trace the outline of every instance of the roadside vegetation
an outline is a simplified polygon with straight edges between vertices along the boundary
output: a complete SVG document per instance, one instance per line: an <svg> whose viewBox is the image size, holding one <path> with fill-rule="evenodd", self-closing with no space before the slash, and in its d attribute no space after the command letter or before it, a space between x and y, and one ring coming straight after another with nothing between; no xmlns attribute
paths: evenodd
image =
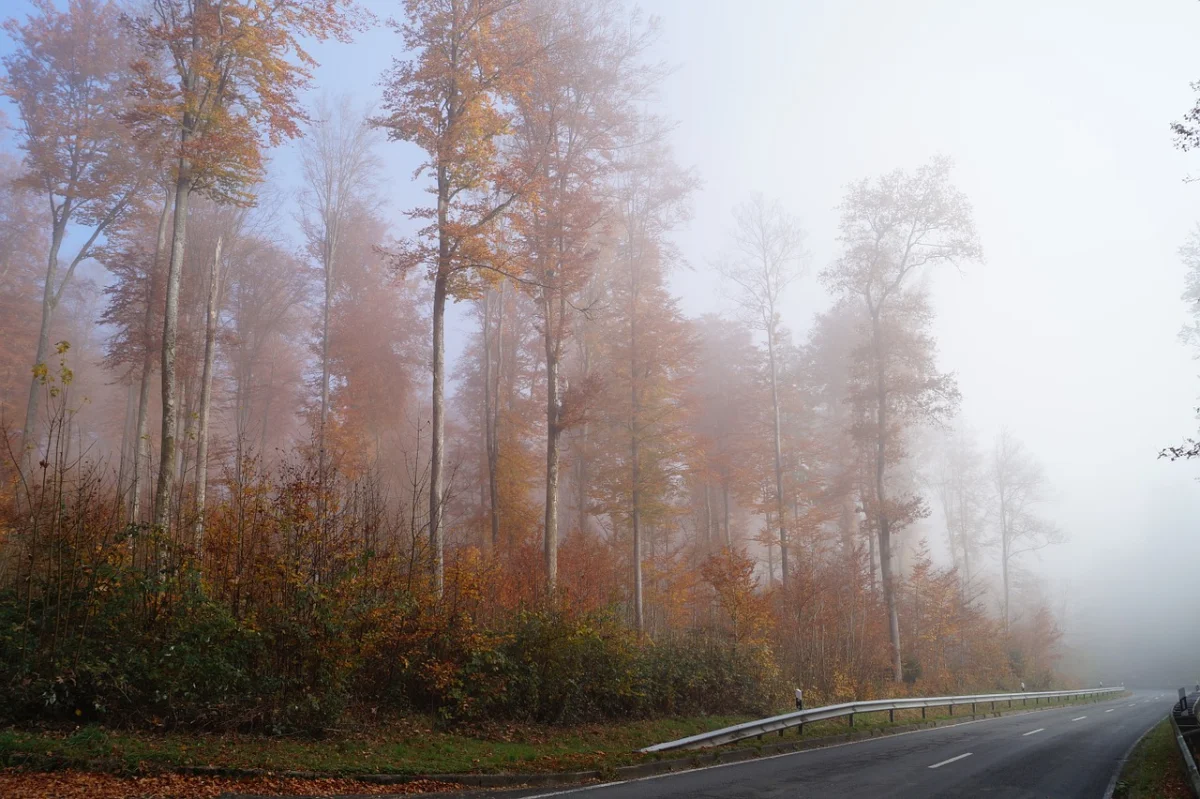
<svg viewBox="0 0 1200 799"><path fill-rule="evenodd" d="M1151 730L1136 746L1123 767L1114 790L1113 799L1187 799L1193 795L1187 782L1184 764L1169 720L1164 720Z"/></svg>
<svg viewBox="0 0 1200 799"><path fill-rule="evenodd" d="M451 732L424 718L338 731L324 738L181 732L118 732L91 725L57 732L11 729L0 732L0 767L44 769L76 768L127 774L150 773L200 767L232 769L263 769L274 772L303 771L337 775L373 774L440 775L463 773L526 773L601 770L652 760L686 759L691 753L685 751L646 755L636 753L642 747L750 720L744 715L657 719L619 724L589 724L567 727L531 724L494 725ZM919 722L951 721L969 713L969 708L958 708L952 717L946 708L929 708L925 719L919 710L896 711L893 723L885 712L858 715L852 728L844 718L806 724L802 735L796 730L730 744L729 748L751 748L780 742L811 741L848 734L868 735ZM1088 700L1072 700L1039 705L1044 708L1084 703ZM1009 710L1003 702L996 712ZM978 712L992 712L986 704Z"/></svg>

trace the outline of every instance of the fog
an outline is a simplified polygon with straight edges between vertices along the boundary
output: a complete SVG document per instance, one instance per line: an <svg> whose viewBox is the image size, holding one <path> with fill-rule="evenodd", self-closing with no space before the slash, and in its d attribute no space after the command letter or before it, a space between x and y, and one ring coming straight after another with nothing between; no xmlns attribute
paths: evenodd
<svg viewBox="0 0 1200 799"><path fill-rule="evenodd" d="M1053 516L1070 536L1069 543L1044 550L1034 563L1067 611L1067 636L1098 678L1157 686L1190 683L1199 667L1187 642L1200 628L1191 610L1199 591L1187 575L1199 556L1200 489L1194 464L1157 461L1156 452L1193 431L1199 371L1177 336L1187 310L1180 298L1185 270L1176 252L1197 220L1200 197L1183 179L1200 171L1196 158L1172 149L1168 124L1191 105L1196 58L1188 41L1200 20L1200 6L1167 2L1123 3L691 3L646 4L666 19L666 58L679 66L663 93L676 118L681 161L698 164L706 183L696 202L696 218L679 240L693 268L675 283L691 312L726 308L704 267L723 244L731 199L759 190L782 197L808 227L814 267L834 258L839 189L850 181L944 153L955 160L955 179L974 204L987 263L933 278L941 364L957 374L963 395L962 417L986 438L1006 424L1042 459L1056 492ZM801 331L824 299L811 279L790 292L788 324Z"/></svg>
<svg viewBox="0 0 1200 799"><path fill-rule="evenodd" d="M776 201L805 230L805 271L783 294L781 321L798 347L835 299L818 275L839 261L838 226L847 185L901 169L912 172L942 155L952 160L951 183L969 199L983 259L928 268L918 278L929 292L938 368L956 377L962 403L950 426L969 430L985 454L1006 428L1044 468L1048 493L1036 510L1067 538L1020 558L1017 579L1053 609L1064 635L1062 666L1082 680L1166 688L1200 680L1195 653L1200 552L1200 463L1159 459L1158 451L1196 433L1200 370L1177 333L1189 318L1179 249L1200 219L1200 186L1185 179L1200 174L1200 155L1175 149L1169 125L1193 106L1200 67L1194 48L1200 5L1166 0L1142 2L833 2L641 0L639 8L661 21L662 32L644 57L671 67L655 93L639 101L673 126L666 138L677 162L698 177L688 217L667 235L680 256L667 282L684 317L735 316L733 293L716 268L730 250L734 208L757 194ZM310 48L319 65L304 101L346 95L357 108L382 108L381 78L400 51L397 34L378 24L356 35L354 43L320 42ZM420 225L403 212L429 202L428 181L411 179L423 156L411 142L379 142L378 193L392 243L415 235ZM912 472L932 512L903 533L904 548L926 538L939 564L953 563L932 478L939 431L933 425L912 436ZM267 170L281 250L299 251L303 240L295 199L303 187L298 142L272 149ZM451 403L472 396L468 371L480 324L477 303L463 300L448 306L446 372ZM979 547L980 603L998 613L997 548ZM451 410L450 458L473 416ZM91 261L80 269L97 293L115 279ZM381 18L401 13L399 4L372 0L365 5ZM5 17L32 12L28 0L9 0ZM288 445L307 438L305 422L296 422ZM8 100L1 108L11 125L20 111ZM0 146L18 158L14 132ZM427 289L417 280L409 290L423 303ZM14 52L14 42L0 38L0 57ZM312 398L295 387L297 408Z"/></svg>

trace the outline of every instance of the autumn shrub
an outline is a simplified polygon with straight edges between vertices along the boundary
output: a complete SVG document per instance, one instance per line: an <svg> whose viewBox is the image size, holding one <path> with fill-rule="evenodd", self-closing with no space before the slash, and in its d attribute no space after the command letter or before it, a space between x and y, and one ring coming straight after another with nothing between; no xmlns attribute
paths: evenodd
<svg viewBox="0 0 1200 799"><path fill-rule="evenodd" d="M775 712L786 699L789 690L784 682L772 648L765 641L737 643L704 634L669 639L645 648L642 655L645 692L645 716L729 713L768 714Z"/></svg>
<svg viewBox="0 0 1200 799"><path fill-rule="evenodd" d="M429 577L426 538L405 511L364 496L345 483L322 487L309 463L292 463L267 473L249 463L229 472L207 511L202 538L185 516L167 532L124 521L107 472L97 464L55 462L44 465L38 481L0 497L0 720L313 733L344 724L351 709L430 715L444 725L489 721L574 724L699 714L770 714L787 705L792 687L803 687L814 701L865 698L898 689L887 682L885 637L875 624L877 599L865 580L847 585L832 568L795 581L790 597L760 585L753 560L742 550L724 549L709 555L685 590L656 594L658 602L677 602L650 636L635 633L619 596L603 604L604 592L546 594L529 590L537 558L497 558L472 545L448 552L444 592L437 594ZM996 624L961 603L953 580L921 564L902 588L908 671L921 679L899 690L946 692L1000 687L1022 678L1036 688L1053 682L1054 621L1044 614L1015 629L1006 644ZM568 549L579 559L604 557L604 547L576 540ZM827 630L856 645L829 647L815 632Z"/></svg>
<svg viewBox="0 0 1200 799"><path fill-rule="evenodd" d="M445 693L439 710L446 719L501 719L563 724L670 715L766 712L775 709L783 696L779 674L770 649L764 644L742 645L701 635L679 637L657 642L641 640L611 612L573 613L552 609L517 613L493 645L474 650L455 676L452 688Z"/></svg>

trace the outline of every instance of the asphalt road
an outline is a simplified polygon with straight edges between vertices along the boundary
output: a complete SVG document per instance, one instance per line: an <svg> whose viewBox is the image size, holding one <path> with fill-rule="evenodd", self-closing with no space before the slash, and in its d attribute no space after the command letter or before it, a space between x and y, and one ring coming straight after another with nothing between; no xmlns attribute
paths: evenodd
<svg viewBox="0 0 1200 799"><path fill-rule="evenodd" d="M1169 713L1174 696L1170 692L1138 691L1128 698L989 719L669 775L569 790L551 790L534 796L598 799L757 799L765 797L893 797L897 799L927 799L931 797L986 797L1069 799L1103 799L1109 792L1121 763L1135 742L1150 728Z"/></svg>

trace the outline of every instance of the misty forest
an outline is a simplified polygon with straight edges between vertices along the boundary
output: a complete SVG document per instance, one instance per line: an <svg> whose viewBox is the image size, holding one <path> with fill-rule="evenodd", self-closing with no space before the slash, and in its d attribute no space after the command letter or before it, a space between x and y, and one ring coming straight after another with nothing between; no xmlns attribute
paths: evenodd
<svg viewBox="0 0 1200 799"><path fill-rule="evenodd" d="M712 716L757 718L790 707L799 688L806 704L1079 687L1109 676L1073 637L1068 592L1042 560L1091 537L1060 510L1063 491L1018 420L972 419L970 388L946 362L941 287L1003 270L986 235L988 202L960 179L964 155L938 152L876 169L848 164L839 190L809 199L830 212L811 223L793 210L796 174L704 200L724 210L695 248L695 204L711 191L705 163L679 153L680 126L663 92L678 68L659 48L672 23L619 0L413 0L369 8L344 0L27 0L3 24L0 160L0 719L16 727L315 737L406 723L462 734ZM1177 330L1200 296L1200 238L1192 237L1162 313ZM357 91L320 81L325 54L353 73L362 36L387 45L386 68L355 76ZM1180 106L1176 145L1200 140ZM1146 444L1146 464L1188 430ZM1168 150L1170 118L1153 120Z"/></svg>

